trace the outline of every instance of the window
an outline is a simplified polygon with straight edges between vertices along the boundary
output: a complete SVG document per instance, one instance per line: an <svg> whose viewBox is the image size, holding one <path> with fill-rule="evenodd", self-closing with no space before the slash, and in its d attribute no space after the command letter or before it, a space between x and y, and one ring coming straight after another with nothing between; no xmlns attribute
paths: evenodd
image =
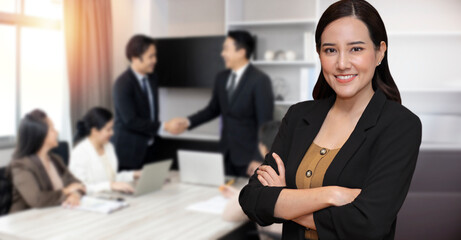
<svg viewBox="0 0 461 240"><path fill-rule="evenodd" d="M53 120L58 131L62 131L63 125L64 96L67 79L65 69L64 38L61 30L62 8L62 0L0 0L0 64L1 68L0 75L0 110L2 114L0 118L0 147L12 146L20 119L28 112L33 109L39 108L45 111Z"/></svg>
<svg viewBox="0 0 461 240"><path fill-rule="evenodd" d="M40 17L54 19L62 19L62 0L24 0L24 9L25 15L30 16Z"/></svg>
<svg viewBox="0 0 461 240"><path fill-rule="evenodd" d="M0 0L0 12L13 13L17 12L16 11L18 2L15 0Z"/></svg>
<svg viewBox="0 0 461 240"><path fill-rule="evenodd" d="M21 95L20 102L21 116L34 109L39 108L45 111L53 121L58 130L62 124L62 101L55 101L58 99L63 99L63 94L65 74L64 69L64 42L62 32L51 29L46 29L23 27L21 30L21 37L20 74L21 78L20 83Z"/></svg>
<svg viewBox="0 0 461 240"><path fill-rule="evenodd" d="M16 91L16 40L16 31L14 26L0 24L0 46L0 66L2 66L2 70L0 72L0 107L3 117L0 117L0 137L9 137L14 135L16 130Z"/></svg>

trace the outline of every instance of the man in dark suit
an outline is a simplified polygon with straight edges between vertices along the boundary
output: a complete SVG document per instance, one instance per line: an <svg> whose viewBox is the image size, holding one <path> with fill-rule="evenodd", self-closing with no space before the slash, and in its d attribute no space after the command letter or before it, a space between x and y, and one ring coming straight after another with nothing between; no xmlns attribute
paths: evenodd
<svg viewBox="0 0 461 240"><path fill-rule="evenodd" d="M159 111L158 90L158 78L153 72L157 61L156 52L156 48L154 40L149 37L142 35L135 35L129 41L126 48L126 56L130 62L130 67L119 76L116 81L113 90L113 97L115 110L114 133L112 139L117 155L119 163L119 170L141 169L144 163L153 162L157 153L156 144L158 141L158 133L163 130L170 130L170 124L166 123L160 123L158 115Z"/></svg>
<svg viewBox="0 0 461 240"><path fill-rule="evenodd" d="M175 120L182 122L184 128L176 131L181 132L187 129L192 129L221 115L222 117L222 128L220 144L225 160L226 175L245 176L248 168L250 164L261 164L255 161L260 159L258 152L258 141L257 134L260 126L273 118L274 101L271 82L267 75L249 63L250 56L252 55L255 45L254 39L247 31L230 31L223 45L223 49L221 54L228 70L218 73L215 82L211 100L207 106L201 110L187 118ZM181 126L177 122L174 126Z"/></svg>

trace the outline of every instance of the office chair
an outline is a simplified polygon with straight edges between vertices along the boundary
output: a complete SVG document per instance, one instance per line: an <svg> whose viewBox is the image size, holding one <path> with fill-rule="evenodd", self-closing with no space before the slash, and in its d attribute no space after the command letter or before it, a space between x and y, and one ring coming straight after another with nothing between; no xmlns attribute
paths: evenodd
<svg viewBox="0 0 461 240"><path fill-rule="evenodd" d="M69 146L67 142L65 141L60 141L58 144L58 146L52 149L51 152L55 154L56 154L61 157L65 165L68 166L69 160Z"/></svg>
<svg viewBox="0 0 461 240"><path fill-rule="evenodd" d="M7 214L8 214L9 211L12 203L12 186L11 179L7 175L7 171L6 167L1 167L0 170L0 216Z"/></svg>

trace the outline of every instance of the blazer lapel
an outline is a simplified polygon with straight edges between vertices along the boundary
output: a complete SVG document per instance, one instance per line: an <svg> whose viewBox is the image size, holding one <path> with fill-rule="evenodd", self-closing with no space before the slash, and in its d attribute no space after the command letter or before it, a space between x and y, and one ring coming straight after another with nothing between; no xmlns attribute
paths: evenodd
<svg viewBox="0 0 461 240"><path fill-rule="evenodd" d="M221 111L224 113L226 112L229 106L228 95L227 89L227 85L229 80L230 72L232 71L226 70L225 69L225 73L221 76L225 76L217 82L218 86L216 86L218 89L218 96L220 103L222 103L223 110Z"/></svg>
<svg viewBox="0 0 461 240"><path fill-rule="evenodd" d="M45 189L43 190L52 190L53 188L51 181L41 161L37 155L33 155L31 156L30 157L31 161L37 166L39 176L38 176L40 180L39 181L39 182L43 182L45 186L44 185Z"/></svg>
<svg viewBox="0 0 461 240"><path fill-rule="evenodd" d="M132 82L135 86L136 92L137 90L137 95L140 95L143 100L144 104L149 104L148 102L148 98L147 96L142 89L136 76L131 68L128 68L127 72L128 71L131 73L129 74Z"/></svg>
<svg viewBox="0 0 461 240"><path fill-rule="evenodd" d="M340 174L348 162L366 139L366 134L367 130L375 126L382 109L387 98L381 90L377 90L364 111L357 124L355 128L346 142L342 147L332 162L330 166L325 173L323 185L325 186L332 185L336 185Z"/></svg>
<svg viewBox="0 0 461 240"><path fill-rule="evenodd" d="M229 107L231 107L238 98L238 96L243 90L248 81L248 75L251 74L252 67L251 63L245 70L241 77L241 78L238 83L237 87L234 92L229 104Z"/></svg>
<svg viewBox="0 0 461 240"><path fill-rule="evenodd" d="M317 135L329 111L335 100L335 96L332 96L326 99L318 101L310 110L306 111L305 115L299 123L297 124L293 139L293 148L289 158L291 161L295 161L292 168L287 168L286 176L292 176L287 179L287 185L290 186L296 187L296 173L299 166L307 150L310 146Z"/></svg>

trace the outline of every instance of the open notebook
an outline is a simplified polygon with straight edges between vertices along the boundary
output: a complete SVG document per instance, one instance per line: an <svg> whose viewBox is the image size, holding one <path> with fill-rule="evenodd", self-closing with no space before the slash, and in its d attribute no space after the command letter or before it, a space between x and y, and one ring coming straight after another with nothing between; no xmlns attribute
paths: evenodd
<svg viewBox="0 0 461 240"><path fill-rule="evenodd" d="M80 201L80 205L72 209L81 210L108 214L128 206L128 203L127 203L123 201L117 201L104 199L93 197L87 196L83 196Z"/></svg>

